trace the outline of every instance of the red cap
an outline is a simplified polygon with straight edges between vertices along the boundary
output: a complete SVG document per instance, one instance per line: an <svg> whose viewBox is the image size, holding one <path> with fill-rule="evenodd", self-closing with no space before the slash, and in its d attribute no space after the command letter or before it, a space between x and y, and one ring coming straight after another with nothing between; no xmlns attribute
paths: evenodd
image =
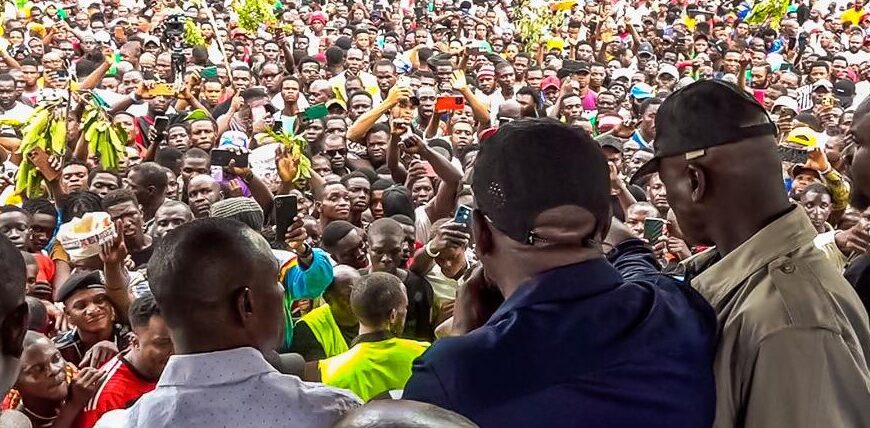
<svg viewBox="0 0 870 428"><path fill-rule="evenodd" d="M561 82L559 78L555 76L548 76L541 81L541 85L540 87L542 91L548 88L553 87L557 89L561 88Z"/></svg>
<svg viewBox="0 0 870 428"><path fill-rule="evenodd" d="M324 24L327 22L327 18L325 14L322 12L317 11L319 12L313 12L310 16L308 20L308 24L310 25L318 21Z"/></svg>

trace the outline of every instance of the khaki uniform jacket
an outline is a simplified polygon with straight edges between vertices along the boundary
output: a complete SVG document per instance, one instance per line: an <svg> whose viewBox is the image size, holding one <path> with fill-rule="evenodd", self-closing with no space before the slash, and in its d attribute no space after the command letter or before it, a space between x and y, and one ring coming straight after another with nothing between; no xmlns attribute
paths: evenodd
<svg viewBox="0 0 870 428"><path fill-rule="evenodd" d="M870 358L870 330L867 313L855 292L836 268L813 243L816 232L802 209L793 209L761 230L731 253L720 259L714 248L683 261L687 278L715 309L720 327L720 340L714 367L716 380L717 410L714 426L718 428L733 427L791 428L796 427L870 427L870 374L867 363Z"/></svg>

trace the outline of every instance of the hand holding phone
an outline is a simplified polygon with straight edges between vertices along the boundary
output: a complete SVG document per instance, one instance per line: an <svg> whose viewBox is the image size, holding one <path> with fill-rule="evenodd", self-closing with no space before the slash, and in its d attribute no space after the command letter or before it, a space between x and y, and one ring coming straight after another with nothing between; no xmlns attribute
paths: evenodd
<svg viewBox="0 0 870 428"><path fill-rule="evenodd" d="M462 96L440 96L436 99L435 110L437 112L460 111L464 109L465 105L465 98Z"/></svg>
<svg viewBox="0 0 870 428"><path fill-rule="evenodd" d="M294 222L298 212L297 197L294 195L277 195L274 199L276 230L276 237L282 240L286 239L289 228Z"/></svg>
<svg viewBox="0 0 870 428"><path fill-rule="evenodd" d="M656 243L660 237L664 234L665 226L668 222L664 219L652 217L647 217L644 221L644 225L643 238L652 245Z"/></svg>

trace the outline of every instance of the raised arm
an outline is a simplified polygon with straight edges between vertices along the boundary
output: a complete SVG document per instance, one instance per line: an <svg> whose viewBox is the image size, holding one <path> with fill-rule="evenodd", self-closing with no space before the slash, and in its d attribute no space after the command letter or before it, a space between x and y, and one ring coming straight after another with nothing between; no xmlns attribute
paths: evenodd
<svg viewBox="0 0 870 428"><path fill-rule="evenodd" d="M380 119L382 115L390 111L398 103L400 99L411 97L411 89L403 86L395 85L390 90L386 99L380 104L368 112L362 115L352 124L347 133L347 139L356 142L361 141L370 128Z"/></svg>

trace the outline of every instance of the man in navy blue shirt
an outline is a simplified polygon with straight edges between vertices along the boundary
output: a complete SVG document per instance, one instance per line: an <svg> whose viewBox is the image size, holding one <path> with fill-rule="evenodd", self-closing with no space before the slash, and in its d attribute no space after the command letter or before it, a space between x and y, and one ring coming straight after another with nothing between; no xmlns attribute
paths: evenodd
<svg viewBox="0 0 870 428"><path fill-rule="evenodd" d="M652 252L618 223L611 229L608 166L596 143L583 132L546 118L510 122L483 143L475 164L473 187L477 205L473 218L474 240L484 268L461 289L455 305L453 335L438 341L416 361L403 398L431 403L464 415L482 427L709 427L713 422L715 401L712 365L715 351L716 321L712 309L694 290L660 273ZM494 290L506 299L494 312L485 310ZM609 262L601 248L610 249Z"/></svg>

